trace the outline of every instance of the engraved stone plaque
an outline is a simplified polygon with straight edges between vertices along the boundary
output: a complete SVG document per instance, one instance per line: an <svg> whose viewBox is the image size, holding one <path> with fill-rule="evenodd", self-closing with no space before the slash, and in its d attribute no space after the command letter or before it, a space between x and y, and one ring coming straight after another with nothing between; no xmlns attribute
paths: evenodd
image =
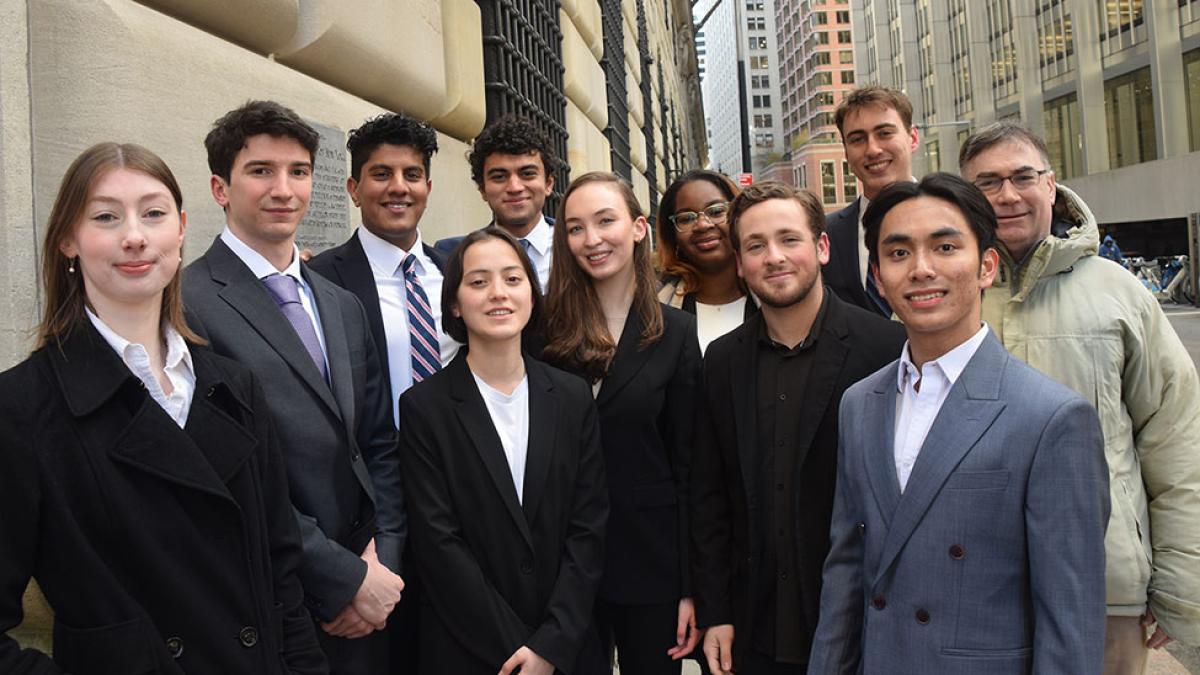
<svg viewBox="0 0 1200 675"><path fill-rule="evenodd" d="M310 249L315 254L342 243L350 236L349 208L350 200L345 188L348 175L348 154L345 147L346 133L337 128L307 120L320 134L319 147L315 157L311 198L307 213L299 225L296 237L296 245L301 249Z"/></svg>

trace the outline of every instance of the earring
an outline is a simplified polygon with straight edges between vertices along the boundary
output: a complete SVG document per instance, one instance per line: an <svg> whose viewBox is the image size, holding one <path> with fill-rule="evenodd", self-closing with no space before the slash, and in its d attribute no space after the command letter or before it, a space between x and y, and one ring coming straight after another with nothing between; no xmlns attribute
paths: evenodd
<svg viewBox="0 0 1200 675"><path fill-rule="evenodd" d="M68 270L69 273L73 274L75 271L75 259L73 258L71 259L70 260L70 264Z"/></svg>

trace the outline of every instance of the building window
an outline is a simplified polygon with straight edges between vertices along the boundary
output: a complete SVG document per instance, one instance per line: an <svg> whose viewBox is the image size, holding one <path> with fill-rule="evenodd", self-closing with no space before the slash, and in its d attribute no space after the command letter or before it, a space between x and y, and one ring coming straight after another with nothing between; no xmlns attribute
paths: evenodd
<svg viewBox="0 0 1200 675"><path fill-rule="evenodd" d="M814 86L823 86L832 85L832 72L828 71L822 71L814 74L812 80Z"/></svg>
<svg viewBox="0 0 1200 675"><path fill-rule="evenodd" d="M1152 89L1149 66L1105 82L1105 106L1109 144L1110 168L1117 168L1157 159L1156 131L1153 109Z"/></svg>
<svg viewBox="0 0 1200 675"><path fill-rule="evenodd" d="M751 75L752 84L752 88L759 89L769 88L769 75Z"/></svg>
<svg viewBox="0 0 1200 675"><path fill-rule="evenodd" d="M814 66L831 65L831 53L828 51L821 51L823 52L818 52L813 55L812 65Z"/></svg>
<svg viewBox="0 0 1200 675"><path fill-rule="evenodd" d="M1065 180L1083 174L1079 110L1076 93L1069 94L1046 102L1044 108L1045 139L1052 169L1058 179Z"/></svg>
<svg viewBox="0 0 1200 675"><path fill-rule="evenodd" d="M969 46L965 0L949 0L949 40L950 44L952 81L956 118L961 119L973 110L970 74Z"/></svg>
<svg viewBox="0 0 1200 675"><path fill-rule="evenodd" d="M760 133L755 135L755 143L756 147L770 147L774 145L774 133Z"/></svg>
<svg viewBox="0 0 1200 675"><path fill-rule="evenodd" d="M1143 0L1095 0L1099 6L1101 51L1106 56L1141 42L1145 37L1143 10Z"/></svg>
<svg viewBox="0 0 1200 675"><path fill-rule="evenodd" d="M854 64L853 51L854 50L848 49L839 51L839 63L843 65Z"/></svg>
<svg viewBox="0 0 1200 675"><path fill-rule="evenodd" d="M855 83L855 74L853 70L842 70L841 73L841 83L848 85Z"/></svg>
<svg viewBox="0 0 1200 675"><path fill-rule="evenodd" d="M766 30L766 17L750 17L748 20L748 28L754 30Z"/></svg>
<svg viewBox="0 0 1200 675"><path fill-rule="evenodd" d="M834 113L826 111L818 113L813 117L812 126L815 128L823 126L830 126L834 125Z"/></svg>
<svg viewBox="0 0 1200 675"><path fill-rule="evenodd" d="M829 44L829 32L825 31L814 32L813 34L817 45L825 45Z"/></svg>
<svg viewBox="0 0 1200 675"><path fill-rule="evenodd" d="M753 106L757 108L767 108L771 107L771 99L770 95L753 95Z"/></svg>
<svg viewBox="0 0 1200 675"><path fill-rule="evenodd" d="M843 24L851 23L850 12L845 10L841 10L836 12L836 23Z"/></svg>
<svg viewBox="0 0 1200 675"><path fill-rule="evenodd" d="M848 30L839 30L837 33L839 43L844 45L848 45L852 44L852 31Z"/></svg>
<svg viewBox="0 0 1200 675"><path fill-rule="evenodd" d="M752 69L769 69L769 61L768 56L763 55L761 56L750 56L750 65Z"/></svg>
<svg viewBox="0 0 1200 675"><path fill-rule="evenodd" d="M754 123L755 128L765 128L773 126L773 118L772 114L757 114L753 115Z"/></svg>
<svg viewBox="0 0 1200 675"><path fill-rule="evenodd" d="M823 204L828 205L833 205L837 203L837 191L835 171L835 161L821 160L820 166L822 197Z"/></svg>
<svg viewBox="0 0 1200 675"><path fill-rule="evenodd" d="M1200 49L1195 49L1183 55L1184 69L1184 76L1186 84L1190 142L1190 150L1197 151L1200 147Z"/></svg>
<svg viewBox="0 0 1200 675"><path fill-rule="evenodd" d="M747 0L746 5L747 11L764 11L764 0Z"/></svg>
<svg viewBox="0 0 1200 675"><path fill-rule="evenodd" d="M858 194L856 178L852 171L850 164L844 160L841 162L842 168L842 173L844 200L842 201L849 202L857 198Z"/></svg>
<svg viewBox="0 0 1200 675"><path fill-rule="evenodd" d="M833 106L833 92L829 91L823 91L815 94L811 100L814 105L823 106Z"/></svg>
<svg viewBox="0 0 1200 675"><path fill-rule="evenodd" d="M1054 0L1038 7L1036 19L1038 30L1040 61L1043 79L1049 79L1067 72L1071 69L1069 57L1073 54L1073 33L1070 13L1066 11L1061 0Z"/></svg>
<svg viewBox="0 0 1200 675"><path fill-rule="evenodd" d="M941 170L940 157L940 146L938 140L931 140L925 143L926 159L926 169L927 173Z"/></svg>
<svg viewBox="0 0 1200 675"><path fill-rule="evenodd" d="M749 46L751 50L764 50L768 48L767 38L763 36L753 36L749 38Z"/></svg>
<svg viewBox="0 0 1200 675"><path fill-rule="evenodd" d="M992 68L993 99L998 101L1017 92L1017 68L1013 26L1014 18L1010 0L988 0L987 9L987 22Z"/></svg>
<svg viewBox="0 0 1200 675"><path fill-rule="evenodd" d="M814 12L812 16L813 16L814 25L826 25L828 22L828 15L824 12Z"/></svg>

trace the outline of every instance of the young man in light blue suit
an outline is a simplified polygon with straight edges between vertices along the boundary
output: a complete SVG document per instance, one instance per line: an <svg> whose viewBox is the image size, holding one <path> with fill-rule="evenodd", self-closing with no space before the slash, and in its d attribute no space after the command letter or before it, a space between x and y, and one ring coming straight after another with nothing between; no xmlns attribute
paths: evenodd
<svg viewBox="0 0 1200 675"><path fill-rule="evenodd" d="M1100 673L1104 648L1104 531L1110 510L1102 434L1095 411L1081 397L1010 356L981 320L981 296L996 275L995 215L981 192L950 174L932 174L920 182L890 185L873 201L864 218L870 261L881 293L906 326L908 341L900 359L850 388L842 400L838 474L829 554L825 565L819 624L807 673L885 674L966 673L992 675Z"/></svg>

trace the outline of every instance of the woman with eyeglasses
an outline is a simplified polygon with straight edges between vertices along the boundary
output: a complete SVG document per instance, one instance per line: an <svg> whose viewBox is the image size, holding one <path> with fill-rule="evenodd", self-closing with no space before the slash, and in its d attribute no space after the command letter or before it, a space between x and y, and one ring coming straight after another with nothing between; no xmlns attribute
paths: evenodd
<svg viewBox="0 0 1200 675"><path fill-rule="evenodd" d="M647 220L629 184L613 173L594 172L576 178L563 196L554 230L552 268L547 299L545 360L590 382L596 397L611 506L603 574L594 615L604 652L611 655L615 645L622 675L679 674L682 659L694 650L698 637L689 586L687 505L695 396L701 362L692 316L662 304L656 299Z"/></svg>
<svg viewBox="0 0 1200 675"><path fill-rule="evenodd" d="M0 376L0 627L0 673L121 673L290 675L328 673L298 579L302 548L280 450L261 389L248 370L209 351L183 321L180 268L186 221L179 184L160 157L139 145L103 143L86 150L68 168L51 211L42 248L44 311L33 354ZM21 592L34 577L54 614L53 655L21 647L8 632L22 620Z"/></svg>
<svg viewBox="0 0 1200 675"><path fill-rule="evenodd" d="M722 174L707 170L694 170L686 173L671 184L663 195L658 212L658 263L664 277L658 296L660 301L695 315L700 348L703 353L711 341L739 326L757 311L757 304L737 274L734 246L730 239L727 218L730 203L739 191L731 179Z"/></svg>

